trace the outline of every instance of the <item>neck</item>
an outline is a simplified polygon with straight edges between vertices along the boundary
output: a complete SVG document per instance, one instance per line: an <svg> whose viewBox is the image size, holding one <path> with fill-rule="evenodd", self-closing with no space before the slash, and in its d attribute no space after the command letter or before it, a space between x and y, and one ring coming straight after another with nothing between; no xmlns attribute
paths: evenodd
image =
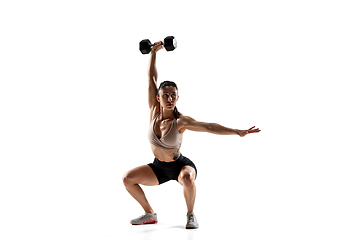
<svg viewBox="0 0 355 240"><path fill-rule="evenodd" d="M172 118L174 117L173 112L174 114L174 110L167 110L162 108L161 110L162 114L161 116L163 121L164 120L167 119Z"/></svg>

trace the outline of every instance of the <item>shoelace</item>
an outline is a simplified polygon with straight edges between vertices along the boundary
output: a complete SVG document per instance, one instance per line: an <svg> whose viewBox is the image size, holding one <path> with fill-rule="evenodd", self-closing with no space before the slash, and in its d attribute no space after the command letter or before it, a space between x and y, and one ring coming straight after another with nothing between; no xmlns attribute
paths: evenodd
<svg viewBox="0 0 355 240"><path fill-rule="evenodd" d="M192 214L191 213L188 217L188 221L191 222L195 222L195 216Z"/></svg>
<svg viewBox="0 0 355 240"><path fill-rule="evenodd" d="M142 215L136 219L141 219L147 216L147 213L143 214L145 215Z"/></svg>

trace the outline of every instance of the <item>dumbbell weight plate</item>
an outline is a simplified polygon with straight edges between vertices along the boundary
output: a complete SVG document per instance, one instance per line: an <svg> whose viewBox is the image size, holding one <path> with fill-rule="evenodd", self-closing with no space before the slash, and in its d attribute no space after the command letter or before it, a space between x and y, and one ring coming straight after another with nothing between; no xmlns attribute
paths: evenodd
<svg viewBox="0 0 355 240"><path fill-rule="evenodd" d="M164 48L168 51L173 51L177 46L177 42L175 38L173 37L175 36L169 36L165 38L164 41Z"/></svg>
<svg viewBox="0 0 355 240"><path fill-rule="evenodd" d="M152 45L149 39L146 39L142 40L139 44L139 50L140 50L142 54L147 54L151 52L151 47Z"/></svg>

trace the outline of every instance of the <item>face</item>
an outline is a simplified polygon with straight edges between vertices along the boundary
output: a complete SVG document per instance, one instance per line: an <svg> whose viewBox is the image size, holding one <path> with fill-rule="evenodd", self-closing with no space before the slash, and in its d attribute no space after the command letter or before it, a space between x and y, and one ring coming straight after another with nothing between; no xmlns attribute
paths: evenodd
<svg viewBox="0 0 355 240"><path fill-rule="evenodd" d="M159 91L159 96L157 96L157 101L160 102L161 105L164 109L173 110L176 105L177 102L179 97L176 88L172 86L168 86L163 88Z"/></svg>

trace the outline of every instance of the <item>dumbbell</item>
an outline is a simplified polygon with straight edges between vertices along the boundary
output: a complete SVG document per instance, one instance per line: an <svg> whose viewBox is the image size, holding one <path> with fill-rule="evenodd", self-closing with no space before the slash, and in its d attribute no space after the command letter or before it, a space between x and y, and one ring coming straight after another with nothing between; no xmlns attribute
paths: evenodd
<svg viewBox="0 0 355 240"><path fill-rule="evenodd" d="M156 46L154 45L156 44L152 44L149 39L143 39L139 44L139 50L140 50L142 54L149 54L151 51L152 47ZM172 51L177 47L177 43L175 38L173 37L175 36L169 36L165 38L164 41L163 45L166 50L168 51Z"/></svg>

